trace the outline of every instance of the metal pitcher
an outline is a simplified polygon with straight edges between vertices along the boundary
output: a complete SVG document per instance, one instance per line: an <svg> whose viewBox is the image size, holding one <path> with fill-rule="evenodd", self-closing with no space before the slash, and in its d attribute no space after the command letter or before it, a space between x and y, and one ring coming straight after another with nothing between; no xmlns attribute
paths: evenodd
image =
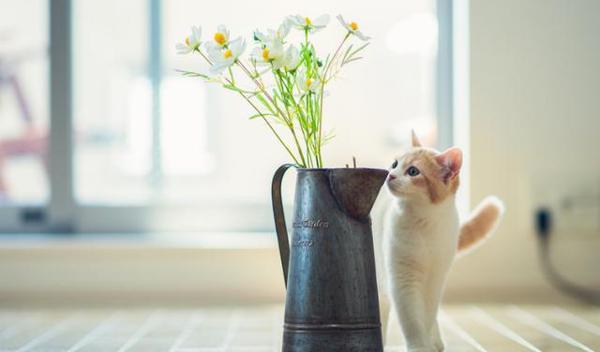
<svg viewBox="0 0 600 352"><path fill-rule="evenodd" d="M360 168L319 169L298 169L295 195L292 238L288 238L281 197L281 183L285 172L294 165L289 164L279 167L274 176L272 186L272 201L282 267L287 290L282 351L322 352L329 351L383 351L370 212L387 175L387 170Z"/></svg>

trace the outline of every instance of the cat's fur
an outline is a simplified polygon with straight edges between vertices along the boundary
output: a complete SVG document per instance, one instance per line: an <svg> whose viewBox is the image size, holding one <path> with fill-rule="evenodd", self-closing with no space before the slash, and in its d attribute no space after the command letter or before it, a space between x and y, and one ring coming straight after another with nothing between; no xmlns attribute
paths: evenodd
<svg viewBox="0 0 600 352"><path fill-rule="evenodd" d="M422 147L413 132L413 147L395 159L395 167L391 168L386 184L377 202L374 214L374 231L380 293L380 306L382 318L382 330L385 338L391 306L388 299L390 297L403 331L408 351L443 351L444 347L437 320L437 314L445 283L446 275L458 251L472 248L493 231L503 212L503 205L496 197L488 197L482 202L467 221L460 226L455 201L455 194L459 185L459 173L462 163L462 152L457 148L451 148L441 153L431 149ZM407 171L410 166L418 168L418 175L410 176Z"/></svg>

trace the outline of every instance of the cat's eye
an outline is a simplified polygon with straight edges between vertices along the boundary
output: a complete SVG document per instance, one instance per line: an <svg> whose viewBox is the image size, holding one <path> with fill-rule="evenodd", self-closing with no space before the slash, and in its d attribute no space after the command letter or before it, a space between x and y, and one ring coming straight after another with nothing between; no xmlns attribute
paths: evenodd
<svg viewBox="0 0 600 352"><path fill-rule="evenodd" d="M391 166L392 169L396 168L398 166L398 162L396 159Z"/></svg>
<svg viewBox="0 0 600 352"><path fill-rule="evenodd" d="M413 166L411 166L406 170L406 174L412 177L419 175L420 173L419 169Z"/></svg>

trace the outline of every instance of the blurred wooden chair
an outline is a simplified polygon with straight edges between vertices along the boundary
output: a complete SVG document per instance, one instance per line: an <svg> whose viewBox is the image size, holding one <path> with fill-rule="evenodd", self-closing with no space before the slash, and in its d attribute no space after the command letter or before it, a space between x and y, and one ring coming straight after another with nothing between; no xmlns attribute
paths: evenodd
<svg viewBox="0 0 600 352"><path fill-rule="evenodd" d="M16 100L18 108L20 112L20 117L25 125L24 132L19 136L11 138L0 140L0 197L9 199L9 191L6 179L6 163L8 159L26 156L33 156L37 157L41 160L47 175L48 165L48 160L47 156L48 146L48 136L46 128L40 128L36 126L32 117L31 110L13 65L9 64L6 59L0 58L0 92L5 89L12 90L13 95Z"/></svg>

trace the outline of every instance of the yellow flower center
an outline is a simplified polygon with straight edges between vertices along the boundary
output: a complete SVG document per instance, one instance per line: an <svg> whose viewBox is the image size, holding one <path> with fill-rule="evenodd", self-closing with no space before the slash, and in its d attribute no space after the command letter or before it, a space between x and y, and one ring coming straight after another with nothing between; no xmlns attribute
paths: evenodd
<svg viewBox="0 0 600 352"><path fill-rule="evenodd" d="M269 59L269 50L268 48L264 48L262 52L262 56L265 61L268 61Z"/></svg>
<svg viewBox="0 0 600 352"><path fill-rule="evenodd" d="M308 27L309 26L312 24L312 21L307 17L305 17L305 23Z"/></svg>
<svg viewBox="0 0 600 352"><path fill-rule="evenodd" d="M309 87L311 86L313 81L311 80L313 79L308 78L305 83L306 83L307 88L311 88Z"/></svg>
<svg viewBox="0 0 600 352"><path fill-rule="evenodd" d="M357 23L355 22L351 22L349 25L350 28L354 31L356 31L359 27Z"/></svg>
<svg viewBox="0 0 600 352"><path fill-rule="evenodd" d="M228 49L224 51L223 56L225 58L230 58L232 55L232 51L229 49Z"/></svg>
<svg viewBox="0 0 600 352"><path fill-rule="evenodd" d="M190 44L190 39L191 38L187 37L185 39L185 43L188 47Z"/></svg>
<svg viewBox="0 0 600 352"><path fill-rule="evenodd" d="M226 41L226 38L224 34L220 32L216 32L218 33L215 33L214 38L215 42L216 42L220 45L224 45Z"/></svg>

